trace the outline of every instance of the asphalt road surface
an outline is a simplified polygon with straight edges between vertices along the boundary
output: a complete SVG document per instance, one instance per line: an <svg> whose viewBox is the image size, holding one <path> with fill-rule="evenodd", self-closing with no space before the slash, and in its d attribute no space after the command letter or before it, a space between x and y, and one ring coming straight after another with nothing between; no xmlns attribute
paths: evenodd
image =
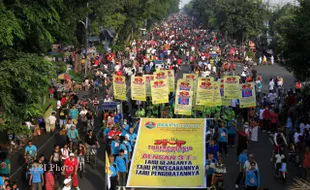
<svg viewBox="0 0 310 190"><path fill-rule="evenodd" d="M272 174L272 168L270 160L272 149L272 144L268 134L259 132L259 142L254 143L250 142L248 152L254 154L260 170L261 178L261 189L266 188L270 190L278 190L283 189L292 183L294 177L301 174L300 168L297 167L290 164L288 165L289 177L286 185L284 187L276 178L275 180ZM83 178L79 180L81 190L103 190L105 177L104 176L104 153L103 148L99 148L97 156L97 166L94 170L86 163L86 171ZM284 88L291 88L294 84L294 78L291 74L281 67L275 65L273 66L257 66L258 73L262 74L264 79L263 86L264 84L264 89L268 87L269 78L278 75L282 76L284 79ZM236 163L237 159L236 152L236 148L228 148L228 156L224 158L224 162L227 168L227 174L225 177L225 186L227 190L235 189L234 183L238 174L238 166ZM65 141L65 137L57 134L53 136L45 134L38 139L34 139L33 142L39 150L39 155L42 154L48 156L52 153L53 148L56 143L62 145ZM24 175L22 167L18 162L18 158L22 155L23 151L18 152L10 155L12 166L12 180L17 180L19 185L21 186ZM188 65L183 65L177 77L177 78L181 78L183 73L188 73L190 69ZM101 125L100 119L95 121L95 134L101 135L100 129ZM102 91L99 95L99 99L103 99L105 94ZM237 74L242 69L237 63ZM130 96L130 87L127 91L128 98ZM132 105L129 103L129 109L132 113ZM85 92L79 95L82 96L89 94ZM57 180L62 184L63 178ZM90 98L95 94L89 93ZM103 147L102 142L101 145Z"/></svg>

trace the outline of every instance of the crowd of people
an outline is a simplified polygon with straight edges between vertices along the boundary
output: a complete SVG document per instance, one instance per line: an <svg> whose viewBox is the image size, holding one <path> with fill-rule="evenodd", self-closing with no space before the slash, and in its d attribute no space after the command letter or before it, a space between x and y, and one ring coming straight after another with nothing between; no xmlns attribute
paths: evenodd
<svg viewBox="0 0 310 190"><path fill-rule="evenodd" d="M310 137L309 132L310 128L308 108L303 107L307 112L296 113L300 101L304 100L299 92L299 88L285 92L283 88L283 78L279 76L269 82L268 91L264 91L262 75L258 73L252 61L246 54L251 48L243 47L243 54L242 58L243 68L241 73L236 73L235 60L230 56L235 56L227 46L222 35L217 32L210 32L196 25L192 18L182 14L169 17L167 20L140 39L134 40L131 45L123 52L117 52L109 51L105 56L101 55L96 56L89 60L94 66L92 78L85 78L83 86L87 92L93 86L93 99L85 98L80 98L68 88L63 95L64 89L60 89L58 94L57 111L52 113L46 122L46 131L53 133L57 127L61 128L60 134L64 135L66 142L61 145L56 144L51 155L37 155L37 148L30 140L25 149L25 163L34 163L29 168L29 178L27 182L34 189L40 189L44 186L46 190L55 189L57 180L63 173L65 177L63 190L74 188L79 189L78 171L82 162L88 161L89 150L100 148L100 144L93 132L95 127L94 120L101 120L104 126L103 135L104 146L109 156L111 176L111 190L115 190L117 186L125 187L137 136L140 117L167 118L181 117L174 114L174 92L169 95L170 102L162 106L152 104L149 97L146 102L130 101L122 101L122 107L111 111L105 111L98 108L102 102L113 102L112 74L124 76L128 79L133 75L150 74L159 70L174 70L176 79L184 64L191 68L186 72L195 73L200 77L212 77L217 80L227 75L240 75L240 83L255 82L257 96L257 107L240 109L238 99L233 99L230 106L207 107L202 110L193 110L192 117L207 118L207 132L206 169L207 187L223 188L227 169L223 159L231 154L229 147L237 147L237 153L238 175L235 182L235 187L243 186L247 189L259 189L261 182L261 174L254 154L248 152L250 141L258 141L258 130L270 134L274 146L271 159L275 166L275 176L279 172L287 172L287 163L291 161L304 169L305 178L309 180L310 174L310 154L309 149ZM18 189L15 183L9 185L10 163L5 156L3 156L0 171L1 180L0 189ZM265 64L268 59L264 57L259 59L259 64ZM285 144L289 147L289 158L285 156ZM102 98L96 96L101 93L105 94ZM64 170L55 170L55 168L61 168L65 165Z"/></svg>

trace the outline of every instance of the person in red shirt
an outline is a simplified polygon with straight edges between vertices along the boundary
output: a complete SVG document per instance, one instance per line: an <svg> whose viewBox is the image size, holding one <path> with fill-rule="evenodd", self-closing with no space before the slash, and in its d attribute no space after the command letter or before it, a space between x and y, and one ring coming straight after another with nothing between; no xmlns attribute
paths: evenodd
<svg viewBox="0 0 310 190"><path fill-rule="evenodd" d="M67 100L66 96L63 96L61 100L61 106L63 106L67 101Z"/></svg>
<svg viewBox="0 0 310 190"><path fill-rule="evenodd" d="M270 113L271 119L271 131L273 134L276 130L278 121L278 114L273 110L272 109Z"/></svg>
<svg viewBox="0 0 310 190"><path fill-rule="evenodd" d="M71 177L72 181L73 181L72 186L79 190L78 181L77 173L78 169L78 161L74 154L75 153L70 153L69 158L67 158L64 162L64 166L65 168L64 173L66 178L67 178Z"/></svg>
<svg viewBox="0 0 310 190"><path fill-rule="evenodd" d="M112 127L112 129L108 134L108 138L111 139L115 139L115 136L120 136L122 134L120 130L115 127Z"/></svg>
<svg viewBox="0 0 310 190"><path fill-rule="evenodd" d="M55 98L54 97L54 89L55 88L51 87L49 88L50 98L51 99Z"/></svg>
<svg viewBox="0 0 310 190"><path fill-rule="evenodd" d="M268 131L270 134L269 130L271 114L268 107L266 107L263 113L263 130Z"/></svg>

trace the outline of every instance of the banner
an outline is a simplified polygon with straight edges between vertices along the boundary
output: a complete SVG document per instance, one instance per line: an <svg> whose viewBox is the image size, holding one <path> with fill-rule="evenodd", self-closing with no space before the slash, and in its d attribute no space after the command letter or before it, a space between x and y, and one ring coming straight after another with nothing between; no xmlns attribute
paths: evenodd
<svg viewBox="0 0 310 190"><path fill-rule="evenodd" d="M129 173L127 184L128 187L166 188L202 188L206 187L205 167L205 119L164 119L142 118L140 121L140 125L131 167Z"/></svg>
<svg viewBox="0 0 310 190"><path fill-rule="evenodd" d="M212 106L222 106L222 101L221 92L220 88L221 90L221 83L219 82L214 82L212 83L213 87L213 97Z"/></svg>
<svg viewBox="0 0 310 190"><path fill-rule="evenodd" d="M175 92L175 77L174 70L168 70L168 74L169 84L169 92Z"/></svg>
<svg viewBox="0 0 310 190"><path fill-rule="evenodd" d="M155 79L165 79L163 80L167 79L168 81L168 71L166 70L161 70L163 71L158 71L153 73Z"/></svg>
<svg viewBox="0 0 310 190"><path fill-rule="evenodd" d="M183 91L181 90L189 91L193 91L194 86L194 82L192 80L180 79L177 81L177 87L176 91Z"/></svg>
<svg viewBox="0 0 310 190"><path fill-rule="evenodd" d="M243 84L240 84L240 86L241 94L239 99L240 103L240 108L245 108L256 107L256 96L255 87L254 83L247 83Z"/></svg>
<svg viewBox="0 0 310 190"><path fill-rule="evenodd" d="M120 76L114 75L113 78L113 85L114 99L118 100L122 100L126 101L127 100L126 95L126 81L124 76Z"/></svg>
<svg viewBox="0 0 310 190"><path fill-rule="evenodd" d="M133 100L142 101L146 101L146 83L144 79L144 77L140 76L132 76L131 79L131 99Z"/></svg>
<svg viewBox="0 0 310 190"><path fill-rule="evenodd" d="M174 113L178 115L191 115L192 113L192 106L193 92L191 91L178 91L176 92L175 101L175 108Z"/></svg>
<svg viewBox="0 0 310 190"><path fill-rule="evenodd" d="M159 104L168 103L169 101L169 89L168 78L164 79L156 79L150 82L151 86L152 104Z"/></svg>
<svg viewBox="0 0 310 190"><path fill-rule="evenodd" d="M151 97L151 88L150 81L154 80L154 75L143 75L144 80L146 84L146 95L149 97Z"/></svg>
<svg viewBox="0 0 310 190"><path fill-rule="evenodd" d="M202 81L200 77L198 80L198 81L196 97L196 105L211 106L213 99L213 94L214 90L213 87L212 82Z"/></svg>
<svg viewBox="0 0 310 190"><path fill-rule="evenodd" d="M200 77L199 79L198 77L198 81L200 79L202 81L210 82L214 82L214 78L212 77Z"/></svg>
<svg viewBox="0 0 310 190"><path fill-rule="evenodd" d="M196 81L198 77L197 78L197 74L189 73L184 73L183 75L183 79Z"/></svg>
<svg viewBox="0 0 310 190"><path fill-rule="evenodd" d="M224 76L224 89L225 93L224 94L224 98L229 99L239 99L240 95L239 80L239 76Z"/></svg>
<svg viewBox="0 0 310 190"><path fill-rule="evenodd" d="M220 91L222 103L222 106L231 106L231 101L230 99L226 99L224 95L225 94L224 87L224 79L219 79L220 81Z"/></svg>

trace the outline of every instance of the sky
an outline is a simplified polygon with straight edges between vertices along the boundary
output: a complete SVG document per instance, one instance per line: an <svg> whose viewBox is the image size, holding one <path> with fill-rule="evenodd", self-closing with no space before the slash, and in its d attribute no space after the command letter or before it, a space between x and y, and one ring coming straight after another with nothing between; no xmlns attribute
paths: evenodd
<svg viewBox="0 0 310 190"><path fill-rule="evenodd" d="M181 0L180 8L183 8L184 6L185 5L191 1L192 0Z"/></svg>

